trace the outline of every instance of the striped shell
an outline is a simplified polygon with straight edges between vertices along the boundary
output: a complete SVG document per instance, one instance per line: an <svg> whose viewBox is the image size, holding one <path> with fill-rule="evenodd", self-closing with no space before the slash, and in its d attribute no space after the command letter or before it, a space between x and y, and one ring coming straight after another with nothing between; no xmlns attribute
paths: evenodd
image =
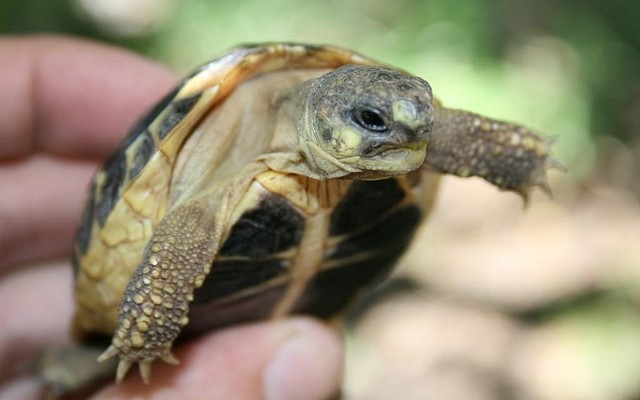
<svg viewBox="0 0 640 400"><path fill-rule="evenodd" d="M74 325L76 334L89 331L109 332L117 316L117 307L121 299L121 294L155 229L167 213L170 201L172 177L178 157L183 145L202 120L242 83L259 75L278 71L325 68L334 69L346 64L374 64L376 63L350 51L335 47L277 43L279 44L238 47L199 68L186 78L151 111L148 116L140 121L95 176L79 228L74 251L74 271L76 278L76 298L78 306ZM105 316L95 310L104 310Z"/></svg>

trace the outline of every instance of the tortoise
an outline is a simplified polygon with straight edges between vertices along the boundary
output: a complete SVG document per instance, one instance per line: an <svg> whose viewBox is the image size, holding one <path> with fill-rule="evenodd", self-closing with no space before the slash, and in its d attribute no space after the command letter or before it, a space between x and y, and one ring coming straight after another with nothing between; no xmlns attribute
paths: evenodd
<svg viewBox="0 0 640 400"><path fill-rule="evenodd" d="M151 364L157 360L175 363L171 350L175 340L236 323L303 312L326 320L338 315L356 296L385 278L411 242L418 226L425 220L433 204L440 174L479 176L499 188L525 197L535 185L547 191L546 171L557 163L549 155L550 141L521 126L492 119L465 111L444 108L433 96L431 86L425 80L343 48L293 43L273 43L237 47L195 70L141 120L95 176L78 231L74 254L76 308L72 330L78 342L89 342L97 336L111 337L111 343L98 360L119 359L116 376L119 382L135 362L145 383L150 379Z"/></svg>

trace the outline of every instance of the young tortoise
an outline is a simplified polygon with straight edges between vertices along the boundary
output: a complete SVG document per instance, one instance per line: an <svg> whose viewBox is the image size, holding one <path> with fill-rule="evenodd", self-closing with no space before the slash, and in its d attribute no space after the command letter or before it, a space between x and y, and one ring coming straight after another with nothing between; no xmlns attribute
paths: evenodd
<svg viewBox="0 0 640 400"><path fill-rule="evenodd" d="M171 350L175 339L242 321L305 313L328 319L346 306L355 294L386 277L407 246L432 205L438 179L434 172L481 177L500 188L525 196L534 185L547 189L546 170L553 165L548 141L522 127L466 112L444 108L434 99L428 82L338 47L295 44L270 44L237 48L190 74L134 130L95 176L79 231L74 255L76 307L73 328L76 339L85 341L97 334L112 335L111 345L98 359L118 358L117 381L122 379L133 362L138 364L145 383L149 380L152 361L176 362Z"/></svg>

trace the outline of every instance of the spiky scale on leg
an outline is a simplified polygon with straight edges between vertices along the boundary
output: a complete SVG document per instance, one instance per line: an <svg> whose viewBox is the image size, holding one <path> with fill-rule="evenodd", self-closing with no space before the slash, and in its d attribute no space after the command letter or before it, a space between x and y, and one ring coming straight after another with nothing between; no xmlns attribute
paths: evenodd
<svg viewBox="0 0 640 400"><path fill-rule="evenodd" d="M427 167L443 173L448 173L463 177L479 176L503 190L508 190L518 193L526 202L529 189L536 186L541 187L547 194L551 192L545 175L548 168L562 168L560 163L548 155L553 141L542 137L522 126L495 120L465 111L443 108L438 108L432 133L429 139L425 163Z"/></svg>
<svg viewBox="0 0 640 400"><path fill-rule="evenodd" d="M99 362L118 355L120 360L115 381L121 381L133 363L139 363L140 373L146 384L149 380L151 373L151 363L159 358L171 364L177 364L178 360L171 353L172 344L188 321L187 315L189 302L193 299L193 290L201 285L209 271L216 250L218 234L216 234L213 219L204 206L194 203L180 207L168 215L158 227L146 249L143 261L134 273L126 289L119 311L119 318L111 346L98 358Z"/></svg>

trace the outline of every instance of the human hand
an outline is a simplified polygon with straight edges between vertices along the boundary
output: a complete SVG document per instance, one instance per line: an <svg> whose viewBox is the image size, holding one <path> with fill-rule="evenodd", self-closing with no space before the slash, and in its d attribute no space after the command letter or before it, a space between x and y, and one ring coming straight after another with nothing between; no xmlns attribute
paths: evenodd
<svg viewBox="0 0 640 400"><path fill-rule="evenodd" d="M101 161L108 156L137 117L175 84L176 76L171 72L131 54L107 46L71 39L51 37L0 38L0 328L0 398L37 398L39 389L36 378L15 374L15 364L33 359L44 349L67 341L72 309L72 273L68 262L53 262L49 260L68 257L90 178ZM151 384L145 385L134 375L118 386L112 385L97 393L95 398L127 398L140 395L145 398L220 399L325 399L338 391L341 373L342 349L340 339L320 323L303 318L253 324L212 333L178 348L175 353L182 363L177 367L155 362Z"/></svg>

